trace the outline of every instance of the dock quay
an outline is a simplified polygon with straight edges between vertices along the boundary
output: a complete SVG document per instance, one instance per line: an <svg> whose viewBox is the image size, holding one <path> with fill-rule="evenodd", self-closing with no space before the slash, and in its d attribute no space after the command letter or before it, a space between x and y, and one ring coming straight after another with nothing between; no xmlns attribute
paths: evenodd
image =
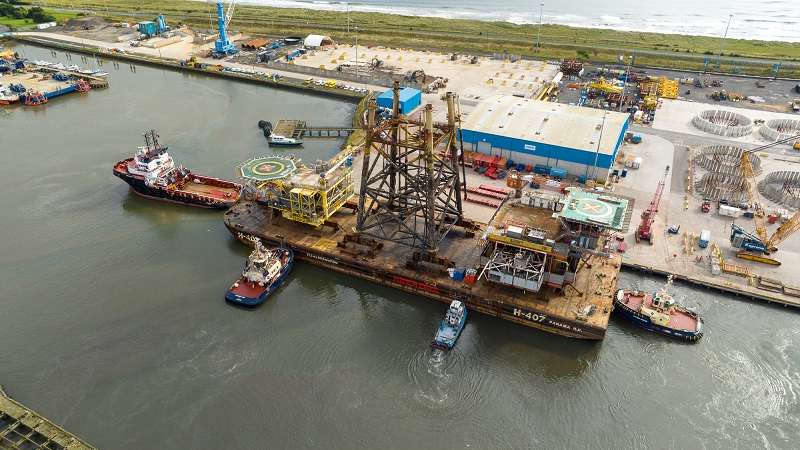
<svg viewBox="0 0 800 450"><path fill-rule="evenodd" d="M355 131L357 127L327 126L309 126L305 121L299 120L289 120L281 119L276 124L272 133L279 135L296 139L307 136L310 137L338 137L347 136Z"/></svg>
<svg viewBox="0 0 800 450"><path fill-rule="evenodd" d="M10 398L0 386L0 448L5 449L91 450L95 448L73 434L56 425L29 408Z"/></svg>

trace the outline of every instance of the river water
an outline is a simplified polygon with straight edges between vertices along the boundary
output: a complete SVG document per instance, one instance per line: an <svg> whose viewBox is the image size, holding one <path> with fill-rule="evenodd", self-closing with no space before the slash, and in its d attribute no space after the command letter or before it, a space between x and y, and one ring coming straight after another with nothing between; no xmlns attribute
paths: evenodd
<svg viewBox="0 0 800 450"><path fill-rule="evenodd" d="M0 108L1 197L0 310L0 381L12 396L100 448L481 448L796 448L800 432L800 322L797 311L729 297L677 283L672 291L680 303L700 309L706 320L708 333L698 344L687 344L649 333L612 316L606 340L598 343L567 339L473 313L455 349L445 355L428 346L446 306L299 262L271 301L252 311L226 305L222 295L240 272L249 251L224 228L222 214L135 197L110 171L114 163L132 155L145 130L155 127L175 160L198 173L234 178L236 164L252 157L271 154L256 124L259 119L299 118L314 124L346 124L355 108L352 104L239 83L143 67L133 73L125 63L116 71L108 61L110 89L56 98L43 107ZM303 149L290 150L307 161L331 157L342 141L311 138ZM655 291L664 280L623 272L619 285ZM39 48L18 46L27 58L68 61Z"/></svg>

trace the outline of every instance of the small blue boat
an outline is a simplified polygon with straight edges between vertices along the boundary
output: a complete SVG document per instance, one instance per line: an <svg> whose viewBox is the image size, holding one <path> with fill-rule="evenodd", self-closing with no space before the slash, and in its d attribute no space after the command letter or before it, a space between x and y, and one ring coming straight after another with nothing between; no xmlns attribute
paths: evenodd
<svg viewBox="0 0 800 450"><path fill-rule="evenodd" d="M282 284L293 265L293 251L287 247L279 247L268 249L264 247L258 238L253 239L255 248L249 257L241 276L225 294L226 301L244 306L255 307L264 302Z"/></svg>
<svg viewBox="0 0 800 450"><path fill-rule="evenodd" d="M436 334L431 345L435 348L446 350L451 349L454 345L462 330L466 320L467 312L461 301L453 300L449 308L447 314Z"/></svg>

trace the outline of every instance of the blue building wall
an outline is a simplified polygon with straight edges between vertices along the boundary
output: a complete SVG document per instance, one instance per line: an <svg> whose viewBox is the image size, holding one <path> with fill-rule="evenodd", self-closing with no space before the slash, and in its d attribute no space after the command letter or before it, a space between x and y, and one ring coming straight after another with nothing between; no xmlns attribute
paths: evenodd
<svg viewBox="0 0 800 450"><path fill-rule="evenodd" d="M399 104L401 114L407 114L419 106L422 101L421 91L413 88L406 87L401 89L399 96L400 106ZM394 96L393 89L389 89L377 97L377 106L387 108L392 108L393 100Z"/></svg>
<svg viewBox="0 0 800 450"><path fill-rule="evenodd" d="M487 133L464 129L461 134L464 144L472 144L474 150L484 153L496 155L502 153L504 157L515 158L515 154L529 155L547 160L541 162L556 167L560 161L585 165L590 167L595 165L595 159L597 155L597 168L611 169L628 127L627 120L618 135L610 135L606 132L602 137L603 143L608 139L614 139L616 144L613 155L597 154L593 151L580 150L541 142L535 142Z"/></svg>

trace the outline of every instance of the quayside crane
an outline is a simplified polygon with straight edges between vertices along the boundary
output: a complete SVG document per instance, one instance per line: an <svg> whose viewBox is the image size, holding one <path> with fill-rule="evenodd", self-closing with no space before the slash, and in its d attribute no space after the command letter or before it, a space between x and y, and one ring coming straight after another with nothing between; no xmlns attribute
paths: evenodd
<svg viewBox="0 0 800 450"><path fill-rule="evenodd" d="M643 212L641 216L642 220L635 234L635 239L637 243L644 239L649 241L650 245L653 245L652 232L652 227L658 208L665 184L666 177L669 171L669 167L665 171L663 179L659 183L654 197L650 204L649 208Z"/></svg>
<svg viewBox="0 0 800 450"><path fill-rule="evenodd" d="M231 20L235 5L235 0L231 0L226 14L224 11L224 5L221 1L216 3L218 12L219 40L215 41L215 49L213 52L213 57L220 58L227 56L229 54L238 53L238 49L233 44L228 41L226 30Z"/></svg>
<svg viewBox="0 0 800 450"><path fill-rule="evenodd" d="M753 168L749 158L750 154L781 144L791 143L798 139L800 135L795 135L743 152L741 162L741 166L751 205L756 209L753 215L755 227L755 234L747 231L734 223L731 227L731 234L730 239L733 246L743 249L736 253L736 257L779 266L781 262L769 256L772 252L777 251L777 245L790 236L800 228L800 211L796 212L789 220L785 222L769 237L766 227L766 221Z"/></svg>

